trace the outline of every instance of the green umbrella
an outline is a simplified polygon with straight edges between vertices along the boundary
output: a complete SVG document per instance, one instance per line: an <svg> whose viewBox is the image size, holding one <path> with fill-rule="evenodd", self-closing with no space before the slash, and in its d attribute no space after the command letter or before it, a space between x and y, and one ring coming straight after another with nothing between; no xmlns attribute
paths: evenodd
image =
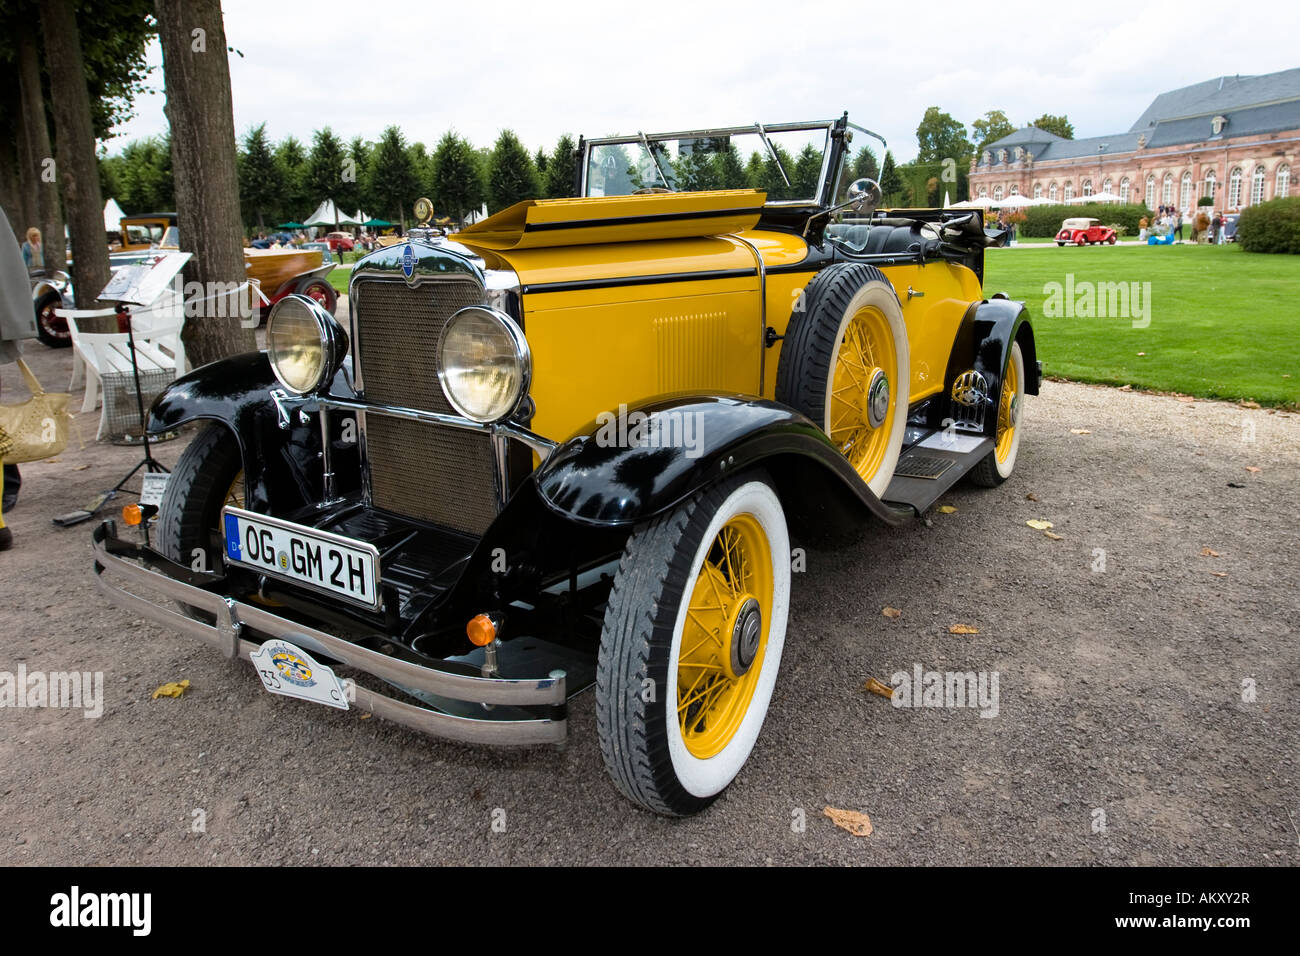
<svg viewBox="0 0 1300 956"><path fill-rule="evenodd" d="M394 224L388 221L380 219L371 219L362 224L365 225L363 226L380 228L393 226Z"/></svg>
<svg viewBox="0 0 1300 956"><path fill-rule="evenodd" d="M307 228L304 224L294 221L281 224L275 228L284 229L303 229Z"/></svg>

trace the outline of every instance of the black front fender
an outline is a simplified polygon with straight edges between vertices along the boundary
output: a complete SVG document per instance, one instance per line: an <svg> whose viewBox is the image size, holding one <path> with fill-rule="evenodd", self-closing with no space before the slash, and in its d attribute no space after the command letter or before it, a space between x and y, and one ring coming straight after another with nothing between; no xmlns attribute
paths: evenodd
<svg viewBox="0 0 1300 956"><path fill-rule="evenodd" d="M1025 366L1025 393L1038 395L1041 377L1033 331L1024 303L998 296L971 305L963 319L950 352L945 382L945 394L949 394L953 382L958 375L970 368L980 372L987 380L990 396L1000 395L1002 375L1013 343L1019 342ZM992 433L996 426L996 418L991 416L986 424Z"/></svg>
<svg viewBox="0 0 1300 956"><path fill-rule="evenodd" d="M843 520L845 505L860 519L869 514L894 525L910 515L883 504L869 489L820 429L803 415L777 402L742 395L688 396L663 399L639 408L601 416L550 454L534 475L539 497L548 508L571 521L594 527L629 527L659 515L705 487L753 466L766 466L775 479L787 510L812 520L835 504L835 521Z"/></svg>
<svg viewBox="0 0 1300 956"><path fill-rule="evenodd" d="M319 404L312 398L291 398L283 404L288 413L288 427L281 427L281 414L270 394L278 385L265 352L250 352L213 362L178 378L156 399L150 409L148 426L150 433L166 432L193 421L208 420L222 423L230 429L240 446L244 464L246 507L259 512L285 512L321 499L322 489L321 435L318 418ZM354 485L347 476L359 476L358 455L355 442L332 441L332 454L338 491L345 491ZM341 371L330 389L335 396L353 396ZM340 423L336 414L332 430L337 436ZM307 423L300 420L299 411L307 413Z"/></svg>

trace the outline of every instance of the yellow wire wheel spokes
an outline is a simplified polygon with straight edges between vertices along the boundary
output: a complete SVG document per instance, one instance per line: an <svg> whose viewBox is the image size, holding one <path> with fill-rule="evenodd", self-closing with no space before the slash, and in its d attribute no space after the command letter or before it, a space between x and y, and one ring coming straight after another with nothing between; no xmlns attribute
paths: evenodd
<svg viewBox="0 0 1300 956"><path fill-rule="evenodd" d="M830 369L831 378L828 405L828 434L864 481L870 481L881 467L888 453L893 427L899 383L895 381L898 358L889 320L879 308L867 306L858 311L845 325L841 343Z"/></svg>
<svg viewBox="0 0 1300 956"><path fill-rule="evenodd" d="M1011 455L1020 411L1019 382L1018 371L1013 356L1009 355L1007 364L1004 370L999 402L995 447L998 462L1005 463Z"/></svg>
<svg viewBox="0 0 1300 956"><path fill-rule="evenodd" d="M752 515L740 513L727 522L716 535L694 584L677 660L677 715L684 744L691 755L702 760L719 754L732 739L746 714L762 669L773 604L774 579L771 546L760 522Z"/></svg>

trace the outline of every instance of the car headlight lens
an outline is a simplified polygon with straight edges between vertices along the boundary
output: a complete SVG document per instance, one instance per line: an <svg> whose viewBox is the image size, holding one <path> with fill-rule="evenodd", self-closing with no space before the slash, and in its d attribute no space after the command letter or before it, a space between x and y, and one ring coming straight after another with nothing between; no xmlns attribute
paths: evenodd
<svg viewBox="0 0 1300 956"><path fill-rule="evenodd" d="M292 294L279 301L271 310L267 325L267 343L270 362L277 379L287 389L297 394L305 394L316 390L332 376L347 349L345 334L331 315L315 301L303 295Z"/></svg>
<svg viewBox="0 0 1300 956"><path fill-rule="evenodd" d="M486 307L469 307L456 312L447 322L441 335L438 350L438 376L448 400L464 417L482 424L498 421L509 415L527 393L531 372L531 359L526 340L516 323L503 313Z"/></svg>

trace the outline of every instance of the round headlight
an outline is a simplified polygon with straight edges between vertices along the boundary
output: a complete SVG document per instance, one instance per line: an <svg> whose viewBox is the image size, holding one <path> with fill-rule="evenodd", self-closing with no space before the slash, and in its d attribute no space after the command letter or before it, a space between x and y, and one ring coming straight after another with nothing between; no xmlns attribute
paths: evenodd
<svg viewBox="0 0 1300 956"><path fill-rule="evenodd" d="M531 373L531 360L527 342L517 324L502 312L485 307L468 307L457 312L449 319L441 334L438 350L438 375L445 394L452 406L466 418L482 423L499 421L512 413L527 392Z"/></svg>
<svg viewBox="0 0 1300 956"><path fill-rule="evenodd" d="M270 362L277 379L287 389L297 394L304 394L316 390L331 377L346 350L346 337L333 317L314 300L298 293L282 298L272 309L267 324L267 343Z"/></svg>

